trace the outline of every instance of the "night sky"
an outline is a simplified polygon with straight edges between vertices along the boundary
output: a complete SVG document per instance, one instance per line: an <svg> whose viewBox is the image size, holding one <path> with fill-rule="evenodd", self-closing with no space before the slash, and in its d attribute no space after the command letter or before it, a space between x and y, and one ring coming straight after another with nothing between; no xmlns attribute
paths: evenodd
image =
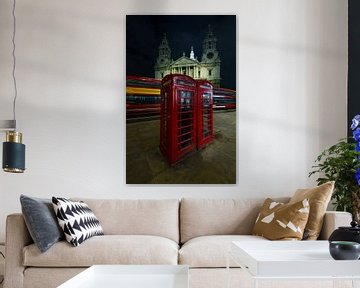
<svg viewBox="0 0 360 288"><path fill-rule="evenodd" d="M220 70L221 78L221 87L236 89L236 16L232 15L206 16L200 15L180 16L140 15L127 15L126 20L126 75L154 77L154 67L158 54L158 47L165 32L171 51L171 56L173 60L180 58L184 52L188 58L193 45L196 58L201 62L202 50L202 42L208 31L208 25L211 25L214 34L217 39L217 48L221 61L221 66Z"/></svg>

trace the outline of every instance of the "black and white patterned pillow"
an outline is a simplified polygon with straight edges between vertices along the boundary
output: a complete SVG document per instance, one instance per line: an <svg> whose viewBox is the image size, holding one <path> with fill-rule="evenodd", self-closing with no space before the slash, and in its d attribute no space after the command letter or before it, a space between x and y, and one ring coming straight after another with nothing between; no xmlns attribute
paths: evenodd
<svg viewBox="0 0 360 288"><path fill-rule="evenodd" d="M87 239L99 235L103 235L103 230L101 226L99 221L91 210L86 203L82 202L76 202L63 198L56 197L52 197L52 201L55 213L58 220L60 226L63 230L67 241L75 246L78 246Z"/></svg>

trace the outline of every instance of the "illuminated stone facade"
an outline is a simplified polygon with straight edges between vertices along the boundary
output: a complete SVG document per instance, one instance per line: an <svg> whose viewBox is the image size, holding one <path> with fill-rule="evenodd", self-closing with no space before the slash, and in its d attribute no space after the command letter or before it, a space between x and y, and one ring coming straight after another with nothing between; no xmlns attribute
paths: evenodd
<svg viewBox="0 0 360 288"><path fill-rule="evenodd" d="M172 60L171 55L171 50L165 34L159 46L159 52L155 67L155 78L160 79L169 74L184 74L196 79L205 79L211 82L216 86L220 86L220 70L221 60L216 46L217 40L213 34L210 25L209 29L203 41L202 50L202 54L200 62L196 57L192 46L189 57L185 56L185 51L182 56L176 60Z"/></svg>

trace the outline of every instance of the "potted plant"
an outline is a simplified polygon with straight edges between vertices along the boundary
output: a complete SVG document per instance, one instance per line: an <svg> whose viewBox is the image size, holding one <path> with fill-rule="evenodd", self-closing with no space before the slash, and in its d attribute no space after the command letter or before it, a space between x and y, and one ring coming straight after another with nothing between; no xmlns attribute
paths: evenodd
<svg viewBox="0 0 360 288"><path fill-rule="evenodd" d="M333 202L337 211L347 211L353 214L353 219L359 223L360 217L360 115L357 115L353 118L351 128L353 132L353 137L349 137L349 139L342 139L336 144L326 149L319 155L315 161L316 165L312 166L313 170L309 173L309 177L315 174L319 175L316 181L319 185L329 181L335 181L334 191L332 196Z"/></svg>

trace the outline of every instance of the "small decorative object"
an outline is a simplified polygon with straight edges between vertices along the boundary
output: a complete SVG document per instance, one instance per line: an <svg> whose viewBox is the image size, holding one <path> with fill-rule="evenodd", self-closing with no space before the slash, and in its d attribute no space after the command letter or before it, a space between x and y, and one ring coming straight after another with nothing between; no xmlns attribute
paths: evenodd
<svg viewBox="0 0 360 288"><path fill-rule="evenodd" d="M313 171L310 172L309 176L318 173L320 173L316 181L319 185L330 181L335 181L334 192L332 196L337 211L347 211L352 213L353 219L359 223L360 219L360 115L357 115L353 118L351 128L353 132L353 136L348 139L341 139L338 143L323 151L316 159L317 165L313 166Z"/></svg>
<svg viewBox="0 0 360 288"><path fill-rule="evenodd" d="M356 221L353 221L349 224L352 226L348 227L344 226L337 229L333 231L334 232L330 235L329 240L330 242L335 241L345 241L356 242L360 244L360 227Z"/></svg>
<svg viewBox="0 0 360 288"><path fill-rule="evenodd" d="M360 256L360 244L356 242L342 241L331 241L329 245L329 250L332 257L336 260L358 260Z"/></svg>

